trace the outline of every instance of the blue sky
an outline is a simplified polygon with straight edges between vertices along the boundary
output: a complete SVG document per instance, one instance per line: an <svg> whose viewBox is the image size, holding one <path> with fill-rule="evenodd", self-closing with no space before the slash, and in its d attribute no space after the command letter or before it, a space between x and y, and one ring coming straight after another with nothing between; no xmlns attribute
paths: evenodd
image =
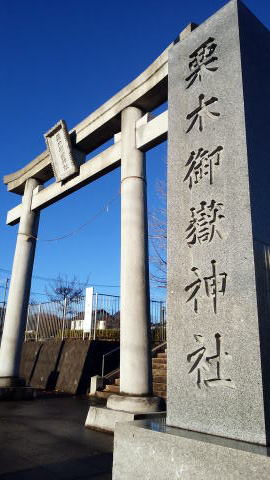
<svg viewBox="0 0 270 480"><path fill-rule="evenodd" d="M225 4L223 0L157 1L148 0L132 2L124 1L48 0L0 0L1 29L0 34L1 53L0 74L1 108L1 156L0 171L1 177L22 167L46 149L42 135L60 119L65 119L69 129L73 127L143 71L177 36L186 25L192 21L199 24ZM34 277L55 278L58 274L75 275L83 282L89 276L89 284L95 284L97 292L119 294L120 236L120 209L119 184L120 172L117 170L42 211L34 270ZM6 212L20 201L20 197L7 191L2 182L0 188L1 201L0 218L1 245L0 268L0 287L4 284L11 268L16 239L17 227L5 226ZM166 176L166 143L147 154L148 192L148 206L150 212L159 207L160 201L156 192L156 182ZM265 25L270 26L270 4L265 0L248 0L244 3ZM70 232L92 218L114 197L117 197L105 211L78 233L62 241L48 242L42 240L58 237ZM44 293L46 281L33 278L32 288L34 292ZM151 291L152 298L161 298L165 292L153 287ZM4 291L0 288L0 301Z"/></svg>

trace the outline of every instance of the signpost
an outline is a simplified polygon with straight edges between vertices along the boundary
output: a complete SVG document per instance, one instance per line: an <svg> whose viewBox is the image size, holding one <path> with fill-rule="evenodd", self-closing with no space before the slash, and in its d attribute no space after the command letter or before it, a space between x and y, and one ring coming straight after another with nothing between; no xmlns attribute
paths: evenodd
<svg viewBox="0 0 270 480"><path fill-rule="evenodd" d="M85 307L85 314L83 324L83 329L84 335L86 332L89 333L91 332L92 322L93 301L93 287L88 287L87 289L86 287Z"/></svg>

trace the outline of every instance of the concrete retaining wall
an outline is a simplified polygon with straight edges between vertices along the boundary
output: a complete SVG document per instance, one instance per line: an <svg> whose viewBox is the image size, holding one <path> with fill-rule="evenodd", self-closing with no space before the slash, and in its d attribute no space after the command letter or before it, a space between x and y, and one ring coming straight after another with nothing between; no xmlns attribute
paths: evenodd
<svg viewBox="0 0 270 480"><path fill-rule="evenodd" d="M28 384L36 388L48 390L56 390L74 394L85 394L89 388L91 376L101 374L102 356L118 346L119 342L103 341L86 341L75 339L69 339L62 341L57 341L51 340L44 342L28 342L24 343L20 370L20 375L25 378ZM111 356L111 370L120 366L115 364L114 355Z"/></svg>

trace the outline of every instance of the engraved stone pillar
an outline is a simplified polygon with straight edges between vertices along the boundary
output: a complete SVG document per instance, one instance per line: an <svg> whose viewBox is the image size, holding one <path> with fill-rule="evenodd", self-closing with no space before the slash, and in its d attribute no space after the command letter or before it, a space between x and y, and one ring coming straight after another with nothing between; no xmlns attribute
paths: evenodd
<svg viewBox="0 0 270 480"><path fill-rule="evenodd" d="M240 2L233 0L181 42L174 46L169 57L169 129L168 248L168 425L265 445L268 441L269 427L270 380L269 376L270 342L269 277L263 257L270 243L269 150L270 123L267 119L269 110L270 34Z"/></svg>
<svg viewBox="0 0 270 480"><path fill-rule="evenodd" d="M24 338L24 334L27 317L27 310L30 292L32 271L34 259L37 233L39 220L39 213L31 212L31 206L33 191L40 183L35 179L31 178L26 181L23 199L22 200L22 209L13 264L11 280L6 312L5 321L0 351L0 387L13 386L19 385L24 383L23 379L19 379L19 370L22 346Z"/></svg>
<svg viewBox="0 0 270 480"><path fill-rule="evenodd" d="M168 379L167 388L167 425L151 422L118 423L115 428L113 480L125 480L128 473L130 479L142 478L169 479L195 480L240 479L268 480L270 476L269 442L270 424L270 298L269 251L270 239L269 148L270 126L268 115L270 108L270 33L238 0L232 0L189 35L173 47L169 54L169 101L168 224L168 295L167 328Z"/></svg>

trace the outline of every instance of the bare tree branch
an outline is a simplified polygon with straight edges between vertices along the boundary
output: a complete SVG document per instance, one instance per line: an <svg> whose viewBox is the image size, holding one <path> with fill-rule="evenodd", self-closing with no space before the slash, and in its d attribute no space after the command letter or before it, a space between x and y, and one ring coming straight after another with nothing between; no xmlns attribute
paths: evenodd
<svg viewBox="0 0 270 480"><path fill-rule="evenodd" d="M167 288L167 221L166 200L167 198L166 185L165 181L160 180L157 185L157 194L161 202L162 206L151 213L150 218L150 232L149 236L151 244L153 250L153 254L150 258L150 278L159 288Z"/></svg>
<svg viewBox="0 0 270 480"><path fill-rule="evenodd" d="M45 288L46 295L51 302L57 302L62 305L66 302L67 309L67 313L72 313L72 309L71 304L80 300L84 296L84 292L86 287L89 283L88 277L84 283L79 282L76 276L74 276L70 279L65 275L58 274L57 278L48 284L48 287Z"/></svg>

